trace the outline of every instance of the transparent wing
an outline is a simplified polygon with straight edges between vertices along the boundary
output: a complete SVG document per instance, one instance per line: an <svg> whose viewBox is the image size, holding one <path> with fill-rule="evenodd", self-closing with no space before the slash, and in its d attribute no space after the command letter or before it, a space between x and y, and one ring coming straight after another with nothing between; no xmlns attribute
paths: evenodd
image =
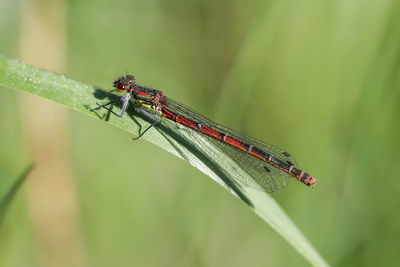
<svg viewBox="0 0 400 267"><path fill-rule="evenodd" d="M260 186L264 191L271 192L283 188L287 185L290 175L283 171L274 167L263 161L232 146L217 140L211 137L205 135L204 141L205 140L214 144L222 150L224 154L214 155L217 157L221 157L220 161L223 161L225 156L226 155L254 179L249 179L249 177L238 175L234 177L240 182L260 190ZM279 148L263 142L243 134L224 126L214 122L204 116L180 103L165 96L167 103L166 107L172 111L188 118L198 123L202 123L211 128L238 139L245 143L256 147L284 162L287 162L297 167L296 160L290 154ZM215 153L209 146L202 144L203 140L196 139L200 146L207 153ZM187 127L184 127L191 131L195 131Z"/></svg>

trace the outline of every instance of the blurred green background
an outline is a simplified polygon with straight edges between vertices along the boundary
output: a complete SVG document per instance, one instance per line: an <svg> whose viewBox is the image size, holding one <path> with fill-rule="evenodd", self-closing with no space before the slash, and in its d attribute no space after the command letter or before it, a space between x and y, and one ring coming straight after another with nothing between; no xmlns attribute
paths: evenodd
<svg viewBox="0 0 400 267"><path fill-rule="evenodd" d="M287 150L297 158L299 165L319 179L314 191L292 180L287 189L272 194L292 219L330 264L337 266L396 266L398 262L400 218L397 208L400 202L399 164L400 132L399 116L400 84L400 2L393 0L285 1L271 0L247 1L207 0L173 1L83 0L0 0L0 54L19 59L31 45L26 39L27 30L40 31L40 24L27 24L29 16L62 20L61 25L43 25L62 29L56 39L62 52L61 69L68 76L109 90L115 77L129 73L135 74L140 84L157 88L219 122ZM239 200L196 169L161 149L144 141L132 141L128 133L62 107L67 114L64 124L66 133L60 139L67 150L65 160L70 179L65 200L63 194L48 203L30 204L35 197L34 174L15 198L0 229L0 266L309 266L304 258ZM0 88L0 196L32 160L39 166L47 164L36 160L29 151L30 133L24 125L23 113L30 113L20 98L38 98L6 88ZM34 208L49 207L50 220L37 214ZM46 117L30 118L38 124L39 131L48 131L40 124ZM36 58L46 58L46 52L32 52ZM69 203L63 212L56 203ZM53 191L51 185L40 194Z"/></svg>

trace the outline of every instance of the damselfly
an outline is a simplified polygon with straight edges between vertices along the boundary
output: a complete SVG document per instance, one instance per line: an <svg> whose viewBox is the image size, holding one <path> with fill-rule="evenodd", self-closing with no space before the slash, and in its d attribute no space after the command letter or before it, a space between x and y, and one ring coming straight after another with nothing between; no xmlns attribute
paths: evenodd
<svg viewBox="0 0 400 267"><path fill-rule="evenodd" d="M117 116L122 117L126 110L130 101L134 104L135 110L151 120L152 122L136 139L140 138L144 134L152 127L158 123L163 117L185 126L202 134L208 138L208 141L218 146L225 153L223 153L237 164L253 178L252 180L237 178L239 181L252 187L270 192L283 188L287 185L288 181L291 176L308 186L313 186L316 182L315 178L297 167L295 159L287 152L281 149L248 136L214 122L190 108L172 99L165 96L162 91L138 85L134 76L127 75L114 81L113 86L121 92L126 92L126 95L119 99L99 106L99 108L104 108L111 112ZM122 101L122 108L120 114L114 112L107 106Z"/></svg>

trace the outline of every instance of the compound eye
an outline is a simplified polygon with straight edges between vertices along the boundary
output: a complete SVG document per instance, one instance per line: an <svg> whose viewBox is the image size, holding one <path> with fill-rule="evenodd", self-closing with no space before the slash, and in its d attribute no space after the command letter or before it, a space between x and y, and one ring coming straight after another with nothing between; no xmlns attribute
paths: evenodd
<svg viewBox="0 0 400 267"><path fill-rule="evenodd" d="M117 89L121 91L121 92L124 91L125 91L126 87L124 83L123 82L119 82L117 85Z"/></svg>

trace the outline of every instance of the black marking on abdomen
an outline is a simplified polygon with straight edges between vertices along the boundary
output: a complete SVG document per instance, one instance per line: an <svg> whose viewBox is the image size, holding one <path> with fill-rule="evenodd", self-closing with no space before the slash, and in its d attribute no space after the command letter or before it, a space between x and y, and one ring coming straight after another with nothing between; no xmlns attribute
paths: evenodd
<svg viewBox="0 0 400 267"><path fill-rule="evenodd" d="M220 131L221 140L224 144L225 142L225 138L227 135L221 132Z"/></svg>
<svg viewBox="0 0 400 267"><path fill-rule="evenodd" d="M252 147L252 151L254 151L259 154L265 157L266 157L267 153L262 150L254 146Z"/></svg>
<svg viewBox="0 0 400 267"><path fill-rule="evenodd" d="M246 143L245 144L245 148L247 152L245 153L250 153L250 152L253 148L255 146L250 145Z"/></svg>

